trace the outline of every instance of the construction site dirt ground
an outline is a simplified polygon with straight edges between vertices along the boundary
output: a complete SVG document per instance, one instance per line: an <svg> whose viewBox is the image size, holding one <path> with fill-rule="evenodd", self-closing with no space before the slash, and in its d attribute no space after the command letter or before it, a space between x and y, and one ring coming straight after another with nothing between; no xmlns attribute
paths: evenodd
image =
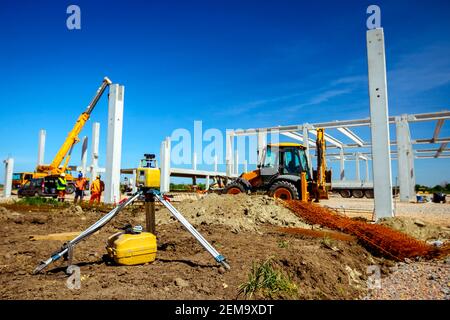
<svg viewBox="0 0 450 320"><path fill-rule="evenodd" d="M380 265L382 277L387 277L399 267L393 261L371 255L354 237L321 229L325 236L286 233L284 228L296 227L318 230L317 226L311 226L302 221L287 209L266 196L222 196L211 194L200 200L185 200L173 203L219 252L224 255L231 266L231 271L226 271L217 265L213 259L181 225L170 217L166 209L157 206L157 229L158 249L156 261L148 264L135 266L117 266L104 259L106 239L128 223L145 225L143 205L138 204L120 213L109 225L75 247L74 261L81 269L81 286L79 290L70 289L66 286L65 261L59 261L45 269L41 274L33 275L32 271L41 260L46 259L62 245L64 241L44 240L33 240L32 236L83 230L108 211L103 207L96 208L68 206L52 206L32 207L23 205L5 204L0 209L0 299L244 299L250 297L238 292L241 284L247 283L253 266L264 261L272 261L274 268L293 284L295 290L288 291L256 292L253 298L290 299L348 299L381 298L367 291L367 266ZM435 262L442 283L448 284L449 270L445 260ZM447 297L446 292L436 289L434 298L443 299ZM445 241L448 234L444 231L440 236Z"/></svg>

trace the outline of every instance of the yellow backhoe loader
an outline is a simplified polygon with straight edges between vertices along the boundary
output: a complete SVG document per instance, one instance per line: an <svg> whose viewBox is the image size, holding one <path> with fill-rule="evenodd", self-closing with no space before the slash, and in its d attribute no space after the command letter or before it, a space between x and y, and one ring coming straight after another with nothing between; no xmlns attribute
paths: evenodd
<svg viewBox="0 0 450 320"><path fill-rule="evenodd" d="M287 142L275 144L269 144L264 148L262 157L257 169L253 171L244 173L227 185L223 192L227 194L250 193L263 191L274 197L285 200L298 199L304 201L324 199L328 198L327 187L331 181L331 170L326 169L325 151L324 130L320 128L317 131L316 150L317 154L317 170L313 170L311 175L310 165L305 152L305 147L300 144Z"/></svg>

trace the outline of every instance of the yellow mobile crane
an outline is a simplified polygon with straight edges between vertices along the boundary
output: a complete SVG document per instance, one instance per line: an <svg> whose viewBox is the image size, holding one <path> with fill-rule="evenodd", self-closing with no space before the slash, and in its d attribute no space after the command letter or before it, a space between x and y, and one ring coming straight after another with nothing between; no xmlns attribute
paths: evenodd
<svg viewBox="0 0 450 320"><path fill-rule="evenodd" d="M68 165L74 145L80 141L78 136L85 124L89 119L91 114L97 103L106 89L112 82L108 77L105 77L101 85L97 91L96 94L86 109L78 118L74 126L66 138L50 165L38 165L34 174L33 173L33 178L40 178L52 175L59 175L64 172L66 173ZM72 176L67 173L65 178L68 182L74 180ZM68 193L72 193L74 191L73 186L68 184ZM64 160L64 165L60 165Z"/></svg>

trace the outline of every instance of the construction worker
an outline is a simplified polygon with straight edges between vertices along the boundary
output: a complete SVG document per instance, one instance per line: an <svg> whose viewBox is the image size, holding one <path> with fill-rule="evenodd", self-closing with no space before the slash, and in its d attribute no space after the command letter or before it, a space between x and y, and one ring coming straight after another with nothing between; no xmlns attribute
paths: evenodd
<svg viewBox="0 0 450 320"><path fill-rule="evenodd" d="M104 190L104 184L102 180L101 182L101 176L99 175L95 178L97 179L93 181L90 188L91 192L90 204L92 204L96 199L99 204L101 200L101 195Z"/></svg>
<svg viewBox="0 0 450 320"><path fill-rule="evenodd" d="M60 202L64 202L65 198L65 193L67 182L65 177L65 173L61 173L56 182L56 185L58 193L58 201Z"/></svg>
<svg viewBox="0 0 450 320"><path fill-rule="evenodd" d="M84 196L84 189L85 191L87 181L86 180L83 176L82 172L79 172L77 182L76 180L75 187L76 187L75 194L74 203L76 204L79 197L80 200L80 204L83 200Z"/></svg>

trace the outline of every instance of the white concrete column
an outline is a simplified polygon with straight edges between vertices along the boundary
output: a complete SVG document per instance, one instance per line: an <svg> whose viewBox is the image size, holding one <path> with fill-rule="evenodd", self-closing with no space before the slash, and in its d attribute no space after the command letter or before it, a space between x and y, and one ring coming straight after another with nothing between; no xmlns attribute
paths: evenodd
<svg viewBox="0 0 450 320"><path fill-rule="evenodd" d="M234 136L233 136L228 132L226 132L226 174L228 177L232 175L234 171L233 170L233 146Z"/></svg>
<svg viewBox="0 0 450 320"><path fill-rule="evenodd" d="M86 175L87 159L88 140L88 136L84 136L82 140L82 144L81 161L81 172L83 173L83 177L87 176Z"/></svg>
<svg viewBox="0 0 450 320"><path fill-rule="evenodd" d="M210 175L206 176L206 181L205 186L206 184L205 189L208 190L209 190L210 186L210 176L208 176Z"/></svg>
<svg viewBox="0 0 450 320"><path fill-rule="evenodd" d="M392 181L389 126L388 121L388 98L386 72L385 49L384 34L382 28L372 29L367 31L367 45L368 65L369 87L372 149L372 163L374 190L375 214L375 219L394 216L392 196Z"/></svg>
<svg viewBox="0 0 450 320"><path fill-rule="evenodd" d="M116 84L111 84L109 90L108 122L107 137L106 168L104 181L105 181L104 203L117 203L121 200L120 187L120 175L121 163L122 141L123 118L124 98L124 86Z"/></svg>
<svg viewBox="0 0 450 320"><path fill-rule="evenodd" d="M340 148L340 179L341 181L345 180L345 162L344 149L342 148Z"/></svg>
<svg viewBox="0 0 450 320"><path fill-rule="evenodd" d="M237 175L239 174L239 158L238 151L236 148L234 155L234 162L233 166L234 168L234 174Z"/></svg>
<svg viewBox="0 0 450 320"><path fill-rule="evenodd" d="M170 191L170 164L171 142L170 137L167 137L166 139L162 141L160 151L160 161L161 165L160 172L160 189L161 193L165 193Z"/></svg>
<svg viewBox="0 0 450 320"><path fill-rule="evenodd" d="M137 184L136 186L137 179L136 181L137 170L134 169L133 172L133 176L132 189L132 193L136 193L137 191Z"/></svg>
<svg viewBox="0 0 450 320"><path fill-rule="evenodd" d="M398 162L398 178L400 190L400 202L410 202L416 200L415 189L414 164L414 158L407 115L403 115L395 118L396 128L397 152Z"/></svg>
<svg viewBox="0 0 450 320"><path fill-rule="evenodd" d="M3 195L6 199L7 198L11 196L12 186L12 181L14 166L14 159L12 158L7 158L7 159L3 161L5 165L4 184Z"/></svg>
<svg viewBox="0 0 450 320"><path fill-rule="evenodd" d="M262 160L261 159L263 155L263 151L267 144L267 132L263 131L259 131L257 134L257 164L260 164Z"/></svg>
<svg viewBox="0 0 450 320"><path fill-rule="evenodd" d="M370 178L369 173L369 161L367 157L365 160L365 170L366 168L365 172L366 170L365 175L365 182L369 182Z"/></svg>
<svg viewBox="0 0 450 320"><path fill-rule="evenodd" d="M416 196L416 192L415 188L416 182L415 175L414 162L415 156L412 144L411 142L408 149L409 169L410 180L409 189L410 197L411 201L415 202L417 201Z"/></svg>
<svg viewBox="0 0 450 320"><path fill-rule="evenodd" d="M195 152L193 152L192 157L192 168L193 170L197 170L197 153Z"/></svg>
<svg viewBox="0 0 450 320"><path fill-rule="evenodd" d="M355 174L356 178L355 180L359 182L361 181L360 170L360 153L356 153L355 166Z"/></svg>
<svg viewBox="0 0 450 320"><path fill-rule="evenodd" d="M94 181L97 175L98 170L99 148L100 128L100 124L99 122L95 122L93 123L92 132L92 136L91 157L91 164L90 168L91 176L91 182Z"/></svg>
<svg viewBox="0 0 450 320"><path fill-rule="evenodd" d="M45 150L46 132L46 130L42 129L39 131L38 150L38 156L37 165L43 165L45 160L44 161Z"/></svg>
<svg viewBox="0 0 450 320"><path fill-rule="evenodd" d="M216 154L214 157L214 172L217 173L218 171L218 158Z"/></svg>
<svg viewBox="0 0 450 320"><path fill-rule="evenodd" d="M312 165L311 158L309 143L309 131L308 131L310 128L309 124L303 124L303 147L304 145L307 149L305 150L310 172L309 171L310 177L313 177L313 169Z"/></svg>

